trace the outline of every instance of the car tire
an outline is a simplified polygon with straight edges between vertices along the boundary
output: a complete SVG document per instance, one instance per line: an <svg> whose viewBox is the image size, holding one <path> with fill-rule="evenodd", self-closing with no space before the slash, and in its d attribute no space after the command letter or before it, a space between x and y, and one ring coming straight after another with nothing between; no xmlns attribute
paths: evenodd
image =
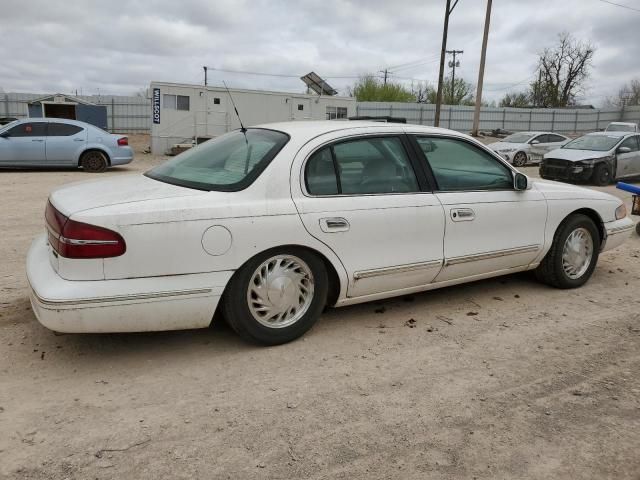
<svg viewBox="0 0 640 480"><path fill-rule="evenodd" d="M545 257L535 271L537 278L542 282L557 288L567 289L580 287L589 280L596 266L600 249L600 238L598 230L592 219L582 214L573 214L564 220L558 228L554 236L553 244Z"/></svg>
<svg viewBox="0 0 640 480"><path fill-rule="evenodd" d="M513 160L513 165L517 167L521 167L526 165L527 161L527 157L526 153L522 152L518 152L514 155Z"/></svg>
<svg viewBox="0 0 640 480"><path fill-rule="evenodd" d="M82 157L80 163L84 171L90 173L100 173L105 171L108 166L108 162L107 158L104 153L97 151L93 150L85 153Z"/></svg>
<svg viewBox="0 0 640 480"><path fill-rule="evenodd" d="M611 173L609 167L603 163L599 163L595 168L592 174L592 181L595 185L600 186L608 186L611 182Z"/></svg>
<svg viewBox="0 0 640 480"><path fill-rule="evenodd" d="M233 276L226 288L222 301L223 314L227 322L238 335L250 342L265 345L277 345L289 342L303 335L316 323L326 304L328 291L328 275L323 260L316 255L302 248L296 247L289 247L269 250L256 256L243 265Z"/></svg>

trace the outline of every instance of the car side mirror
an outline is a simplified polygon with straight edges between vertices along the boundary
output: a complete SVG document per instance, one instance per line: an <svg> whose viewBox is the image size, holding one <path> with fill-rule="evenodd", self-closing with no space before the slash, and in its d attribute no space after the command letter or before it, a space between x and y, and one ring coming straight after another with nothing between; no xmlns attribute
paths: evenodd
<svg viewBox="0 0 640 480"><path fill-rule="evenodd" d="M514 189L518 191L522 191L527 189L529 185L528 178L527 176L521 173L516 173L514 177Z"/></svg>
<svg viewBox="0 0 640 480"><path fill-rule="evenodd" d="M630 153L631 151L632 150L628 147L619 147L617 151L617 153L623 154L626 153Z"/></svg>
<svg viewBox="0 0 640 480"><path fill-rule="evenodd" d="M532 145L536 145L540 143L538 140L533 140L529 143Z"/></svg>

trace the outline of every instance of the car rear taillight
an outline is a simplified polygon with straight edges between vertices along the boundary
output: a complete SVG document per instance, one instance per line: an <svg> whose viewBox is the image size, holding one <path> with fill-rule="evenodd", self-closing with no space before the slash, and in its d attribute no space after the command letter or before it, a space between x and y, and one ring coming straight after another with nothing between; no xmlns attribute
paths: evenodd
<svg viewBox="0 0 640 480"><path fill-rule="evenodd" d="M119 146L128 146L128 138L126 137L122 137L117 140L118 147Z"/></svg>
<svg viewBox="0 0 640 480"><path fill-rule="evenodd" d="M49 243L56 252L63 257L81 259L118 257L126 252L126 244L124 240L118 233L105 228L72 220L57 211L50 202L48 202L45 215L48 233Z"/></svg>

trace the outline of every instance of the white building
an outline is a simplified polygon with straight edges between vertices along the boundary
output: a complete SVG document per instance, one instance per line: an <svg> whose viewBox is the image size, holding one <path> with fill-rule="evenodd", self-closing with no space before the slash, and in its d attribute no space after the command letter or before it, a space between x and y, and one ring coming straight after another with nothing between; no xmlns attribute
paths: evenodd
<svg viewBox="0 0 640 480"><path fill-rule="evenodd" d="M193 138L213 138L240 127L227 90L223 87L218 87L158 82L152 82L150 88L152 103L151 149L153 154L165 154L173 145L190 142ZM293 120L317 120L345 118L356 114L356 99L351 97L328 96L239 89L229 89L245 127L264 123Z"/></svg>

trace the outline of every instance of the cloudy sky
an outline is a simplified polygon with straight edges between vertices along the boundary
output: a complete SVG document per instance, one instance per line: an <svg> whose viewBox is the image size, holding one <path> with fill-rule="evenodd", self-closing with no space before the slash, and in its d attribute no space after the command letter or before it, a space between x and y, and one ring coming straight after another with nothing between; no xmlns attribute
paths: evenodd
<svg viewBox="0 0 640 480"><path fill-rule="evenodd" d="M418 81L436 82L445 0L109 0L3 0L0 9L0 88L7 92L55 92L93 94L131 94L147 87L152 80L186 83L202 83L204 64L216 69L269 73L282 76L253 75L210 70L209 83L220 84L224 78L229 86L303 92L304 86L298 77L314 69L343 94L359 75L389 68L393 79L409 84ZM640 78L640 57L636 48L640 45L640 0L614 0L638 11L609 4L602 0L494 0L485 79L485 100L499 99L505 92L521 89L533 78L538 52L555 42L559 32L566 31L597 46L592 73L583 101L599 105L632 78ZM485 0L460 0L451 18L448 49L464 50L458 75L476 84L484 16Z"/></svg>

